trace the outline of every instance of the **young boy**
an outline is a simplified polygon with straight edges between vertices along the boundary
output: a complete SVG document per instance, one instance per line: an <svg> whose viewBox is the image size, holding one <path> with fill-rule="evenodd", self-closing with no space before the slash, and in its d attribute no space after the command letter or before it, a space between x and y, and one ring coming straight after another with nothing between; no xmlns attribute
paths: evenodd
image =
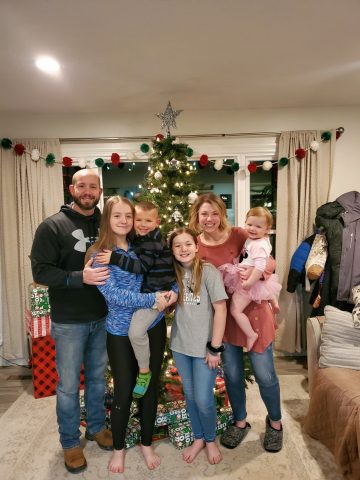
<svg viewBox="0 0 360 480"><path fill-rule="evenodd" d="M134 229L136 234L131 238L131 242L138 259L129 258L128 256L108 250L98 253L96 257L96 263L116 265L129 272L143 274L144 276L141 292L145 293L165 291L171 291L169 301L174 302L178 298L174 290L175 276L171 251L164 240L158 227L158 209L156 205L150 202L143 201L135 205ZM140 309L135 312L132 318L129 330L129 336L139 367L139 372L133 392L133 398L140 398L145 394L151 379L151 372L149 367L150 351L147 330L159 314L158 309Z"/></svg>

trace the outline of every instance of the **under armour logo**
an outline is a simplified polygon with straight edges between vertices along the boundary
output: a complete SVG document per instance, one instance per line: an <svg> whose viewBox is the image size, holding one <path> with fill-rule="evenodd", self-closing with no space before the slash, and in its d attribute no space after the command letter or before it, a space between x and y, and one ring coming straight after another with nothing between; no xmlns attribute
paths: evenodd
<svg viewBox="0 0 360 480"><path fill-rule="evenodd" d="M83 232L82 229L78 229L72 232L72 236L79 240L75 245L74 248L74 250L81 252L86 252L87 248L87 243L89 243L89 237L85 237Z"/></svg>

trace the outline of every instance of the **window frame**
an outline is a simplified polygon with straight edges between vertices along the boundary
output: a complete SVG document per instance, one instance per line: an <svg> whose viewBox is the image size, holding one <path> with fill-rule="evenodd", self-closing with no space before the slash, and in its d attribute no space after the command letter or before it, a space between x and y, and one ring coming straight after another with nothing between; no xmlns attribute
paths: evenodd
<svg viewBox="0 0 360 480"><path fill-rule="evenodd" d="M242 226L246 213L250 207L250 173L246 166L252 161L260 162L268 160L272 161L276 160L278 136L240 136L238 137L225 135L222 137L204 137L188 138L184 136L178 136L180 142L187 143L194 151L191 160L198 159L200 155L206 153L211 161L221 158L234 159L240 166L239 171L234 173L234 194L235 222L236 226ZM61 143L62 155L73 159L73 166L78 166L81 159L91 168L96 168L95 159L100 157L109 162L112 152L119 153L123 162L147 162L149 154L145 154L140 151L141 141L117 142L95 142ZM104 201L102 194L99 204L100 209L102 209ZM102 169L98 168L99 173L102 187Z"/></svg>

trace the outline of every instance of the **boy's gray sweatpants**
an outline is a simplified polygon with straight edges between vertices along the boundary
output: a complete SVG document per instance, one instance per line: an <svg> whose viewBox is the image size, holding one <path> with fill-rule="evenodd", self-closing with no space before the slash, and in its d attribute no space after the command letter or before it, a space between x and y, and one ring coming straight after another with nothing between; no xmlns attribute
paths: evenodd
<svg viewBox="0 0 360 480"><path fill-rule="evenodd" d="M147 332L148 328L155 320L159 314L159 310L147 308L149 309L139 309L133 314L130 325L128 335L134 351L139 367L145 369L149 369L150 352L148 335Z"/></svg>

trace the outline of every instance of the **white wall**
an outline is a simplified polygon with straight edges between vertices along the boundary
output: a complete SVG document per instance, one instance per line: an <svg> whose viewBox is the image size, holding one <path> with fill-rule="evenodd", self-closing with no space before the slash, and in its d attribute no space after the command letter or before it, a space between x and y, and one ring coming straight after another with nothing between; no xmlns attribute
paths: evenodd
<svg viewBox="0 0 360 480"><path fill-rule="evenodd" d="M172 132L178 135L218 133L271 132L278 132L288 130L305 130L316 129L325 130L341 126L345 128L345 133L337 143L335 165L330 196L330 200L334 200L341 194L351 190L359 190L360 182L360 169L359 165L360 147L360 107L336 107L334 108L288 109L279 109L199 112L195 111L184 111L177 119L178 130ZM0 127L1 137L24 138L108 137L154 135L160 131L160 122L153 112L138 114L110 114L74 115L0 114Z"/></svg>

